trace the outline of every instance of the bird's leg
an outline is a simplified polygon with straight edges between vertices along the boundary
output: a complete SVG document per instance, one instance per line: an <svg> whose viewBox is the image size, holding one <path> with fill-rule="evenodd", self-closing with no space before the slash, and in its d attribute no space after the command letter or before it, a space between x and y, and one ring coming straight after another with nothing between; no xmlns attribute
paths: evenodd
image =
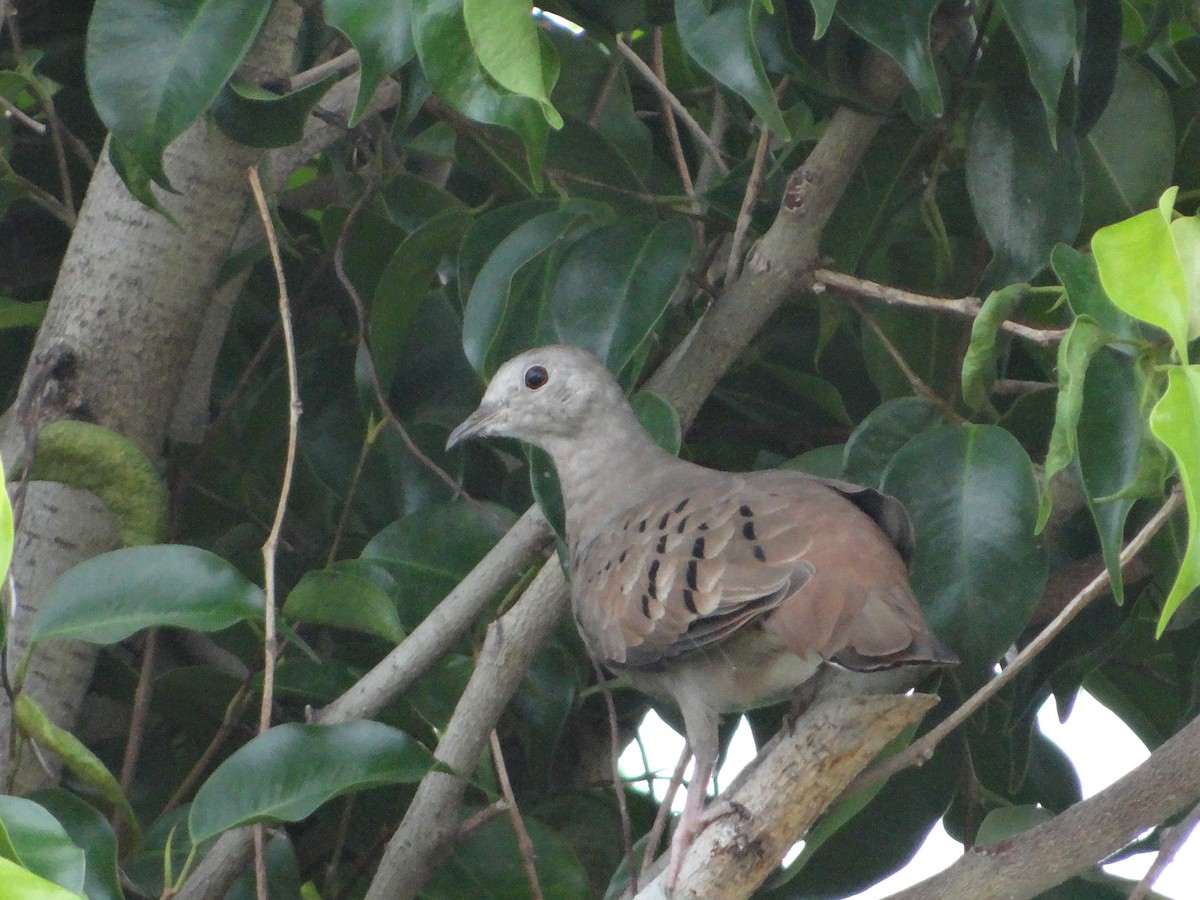
<svg viewBox="0 0 1200 900"><path fill-rule="evenodd" d="M708 786L715 763L716 753L703 753L697 748L692 776L688 784L684 807L671 839L666 886L668 893L673 890L680 871L684 853L709 820L705 815L704 804Z"/></svg>
<svg viewBox="0 0 1200 900"><path fill-rule="evenodd" d="M828 664L822 663L810 679L802 684L792 696L784 721L787 728L793 732L799 720L816 699L830 677L830 668Z"/></svg>

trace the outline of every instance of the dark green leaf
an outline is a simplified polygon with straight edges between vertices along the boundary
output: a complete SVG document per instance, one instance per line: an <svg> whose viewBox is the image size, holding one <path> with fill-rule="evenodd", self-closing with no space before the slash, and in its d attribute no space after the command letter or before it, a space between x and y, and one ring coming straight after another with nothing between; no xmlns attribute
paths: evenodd
<svg viewBox="0 0 1200 900"><path fill-rule="evenodd" d="M1051 252L1051 263L1067 294L1067 299L1073 313L1077 316L1089 316L1114 337L1133 340L1139 337L1135 321L1115 305L1103 289L1094 257L1064 244L1057 244Z"/></svg>
<svg viewBox="0 0 1200 900"><path fill-rule="evenodd" d="M412 32L412 12L410 0L323 0L322 6L326 22L346 35L359 54L361 78L357 100L349 124L355 125L368 105L380 81L385 77L411 60L415 54Z"/></svg>
<svg viewBox="0 0 1200 900"><path fill-rule="evenodd" d="M992 425L932 428L913 439L896 454L885 474L882 488L904 503L916 530L916 549L912 564L912 583L932 628L971 666L979 668L992 665L1025 628L1047 573L1042 546L1033 538L1037 514L1037 490L1030 461L1024 450L1006 431Z"/></svg>
<svg viewBox="0 0 1200 900"><path fill-rule="evenodd" d="M680 420L673 407L663 398L657 394L645 390L637 393L630 400L639 421L661 447L673 454L678 455L682 440Z"/></svg>
<svg viewBox="0 0 1200 900"><path fill-rule="evenodd" d="M832 19L838 0L810 0L814 14L814 39L820 39L825 33Z"/></svg>
<svg viewBox="0 0 1200 900"><path fill-rule="evenodd" d="M1074 0L1000 0L999 5L1024 54L1030 78L1043 104L1049 137L1054 141L1057 130L1058 114L1058 101L1067 69L1075 53L1076 20Z"/></svg>
<svg viewBox="0 0 1200 900"><path fill-rule="evenodd" d="M71 839L63 827L49 811L31 800L13 796L0 796L0 855L18 863L40 877L77 892L83 889L85 877L85 853Z"/></svg>
<svg viewBox="0 0 1200 900"><path fill-rule="evenodd" d="M853 31L891 57L902 70L920 97L923 104L935 117L943 113L943 103L930 42L930 27L932 16L939 4L938 0L913 0L898 6L888 0L841 0L837 6L837 13Z"/></svg>
<svg viewBox="0 0 1200 900"><path fill-rule="evenodd" d="M381 567L362 560L347 560L334 563L324 569L306 573L289 594L281 613L288 619L335 626L374 635L397 644L404 635L391 593L395 586L395 580Z"/></svg>
<svg viewBox="0 0 1200 900"><path fill-rule="evenodd" d="M944 416L936 404L923 397L903 397L886 402L869 414L855 430L845 444L843 459L842 474L847 480L870 487L877 488L882 484L884 472L895 454L915 437L933 427L945 424Z"/></svg>
<svg viewBox="0 0 1200 900"><path fill-rule="evenodd" d="M786 141L790 139L790 134L776 103L772 86L766 75L755 39L755 23L761 7L759 0L718 0L705 4L684 0L675 0L675 17L680 40L687 54L702 68L723 84L744 98L772 131Z"/></svg>
<svg viewBox="0 0 1200 900"><path fill-rule="evenodd" d="M1050 250L1058 241L1073 242L1080 226L1083 188L1081 160L1075 138L1067 129L1059 128L1056 149L1050 144L1041 105L1031 91L1013 88L988 94L980 104L972 120L967 152L967 184L973 208L995 255L982 279L983 290L991 290L1010 283L1031 280L1047 265Z"/></svg>
<svg viewBox="0 0 1200 900"><path fill-rule="evenodd" d="M270 0L179 0L166 6L159 0L98 0L94 7L88 31L86 70L90 92L97 112L126 156L160 186L169 186L160 164L163 150L208 108L247 52L271 6Z"/></svg>
<svg viewBox="0 0 1200 900"><path fill-rule="evenodd" d="M460 209L450 209L420 226L403 241L392 256L380 277L370 309L369 332L372 359L385 392L390 388L399 364L399 358L410 328L429 292L443 258L457 246L470 222L468 214Z"/></svg>
<svg viewBox="0 0 1200 900"><path fill-rule="evenodd" d="M980 825L976 838L976 845L986 845L1010 838L1050 819L1052 815L1049 811L1037 806L1005 806L992 810Z"/></svg>
<svg viewBox="0 0 1200 900"><path fill-rule="evenodd" d="M1168 98L1160 83L1136 63L1122 58L1118 66L1112 97L1100 118L1081 143L1085 187L1084 228L1085 232L1152 207L1170 182L1175 165L1175 129Z"/></svg>
<svg viewBox="0 0 1200 900"><path fill-rule="evenodd" d="M556 341L589 349L615 373L623 370L659 322L692 257L693 231L684 217L673 217L665 221L631 220L593 230L574 242L561 261L553 287L553 333Z"/></svg>
<svg viewBox="0 0 1200 900"><path fill-rule="evenodd" d="M90 900L119 900L123 898L118 871L116 837L106 818L95 808L74 794L58 787L41 789L27 797L49 812L61 824L70 840L84 851L86 867L83 891Z"/></svg>
<svg viewBox="0 0 1200 900"><path fill-rule="evenodd" d="M1075 126L1076 133L1081 136L1090 131L1103 113L1113 93L1119 63L1122 34L1122 0L1089 0L1085 13L1085 24L1080 55L1077 92L1079 105Z"/></svg>
<svg viewBox="0 0 1200 900"><path fill-rule="evenodd" d="M225 134L244 145L260 148L275 148L287 146L300 140L313 108L336 81L338 76L334 73L320 81L290 93L279 95L255 86L232 81L225 85L215 101L212 110L214 119Z"/></svg>
<svg viewBox="0 0 1200 900"><path fill-rule="evenodd" d="M434 762L431 753L403 732L377 722L364 720L330 725L308 725L293 723L276 726L254 738L224 761L198 790L188 817L188 830L195 844L230 829L257 822L290 822L302 819L333 798L372 787L420 781Z"/></svg>
<svg viewBox="0 0 1200 900"><path fill-rule="evenodd" d="M177 545L156 545L116 550L85 561L68 570L51 586L39 609L31 631L31 640L41 641L53 638L74 638L100 644L114 644L145 627L168 625L203 631L218 631L243 620L261 620L263 613L263 591L245 579L232 565L214 554L196 547Z"/></svg>

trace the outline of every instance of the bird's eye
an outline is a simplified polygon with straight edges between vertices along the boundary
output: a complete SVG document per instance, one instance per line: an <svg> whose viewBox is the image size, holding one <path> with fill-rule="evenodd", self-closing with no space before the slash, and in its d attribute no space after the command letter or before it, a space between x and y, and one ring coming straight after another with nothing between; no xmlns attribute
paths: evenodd
<svg viewBox="0 0 1200 900"><path fill-rule="evenodd" d="M526 370L524 374L524 382L527 388L531 390L537 390L544 386L549 380L549 375L545 367L538 365L533 365Z"/></svg>

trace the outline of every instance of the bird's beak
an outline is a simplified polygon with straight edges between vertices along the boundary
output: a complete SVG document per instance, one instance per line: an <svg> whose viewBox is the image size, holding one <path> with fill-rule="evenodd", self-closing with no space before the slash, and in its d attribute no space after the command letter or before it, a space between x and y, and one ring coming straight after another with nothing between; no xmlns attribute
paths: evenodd
<svg viewBox="0 0 1200 900"><path fill-rule="evenodd" d="M447 440L446 449L449 450L467 438L487 434L487 426L503 408L500 404L486 403L481 405L451 432Z"/></svg>

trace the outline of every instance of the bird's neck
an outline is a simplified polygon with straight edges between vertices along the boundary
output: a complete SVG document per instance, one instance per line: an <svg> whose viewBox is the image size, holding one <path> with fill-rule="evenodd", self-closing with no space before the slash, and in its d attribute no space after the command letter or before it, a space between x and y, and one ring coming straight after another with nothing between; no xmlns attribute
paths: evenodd
<svg viewBox="0 0 1200 900"><path fill-rule="evenodd" d="M631 409L620 409L600 421L589 422L584 432L570 439L551 442L546 448L554 461L561 485L567 516L568 540L586 545L593 533L599 530L618 514L659 486L674 468L688 465L664 450L642 429Z"/></svg>

